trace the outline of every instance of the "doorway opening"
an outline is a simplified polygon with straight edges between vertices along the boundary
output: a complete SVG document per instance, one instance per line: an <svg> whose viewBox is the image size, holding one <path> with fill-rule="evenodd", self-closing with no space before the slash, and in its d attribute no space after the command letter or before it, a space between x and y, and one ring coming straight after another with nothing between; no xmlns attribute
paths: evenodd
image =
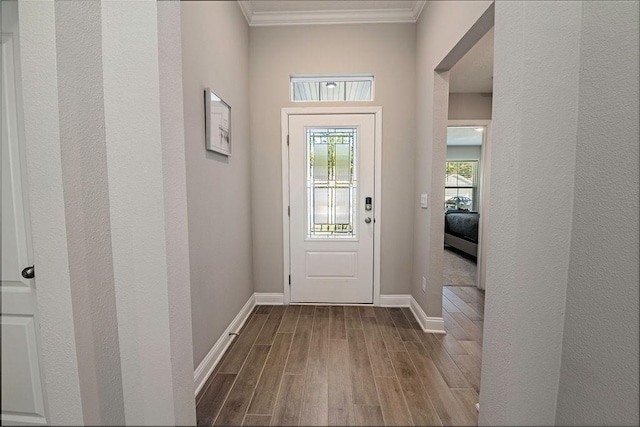
<svg viewBox="0 0 640 427"><path fill-rule="evenodd" d="M449 79L449 100L446 145L444 257L444 286L474 286L484 291L485 286L483 250L486 246L486 238L483 242L484 231L487 227L488 217L487 203L489 195L493 82L493 51L494 31L491 27L450 70Z"/></svg>
<svg viewBox="0 0 640 427"><path fill-rule="evenodd" d="M480 194L481 151L485 130L484 126L465 126L450 124L447 130L447 157L445 169L444 207L445 213L444 238L444 265L443 270L444 286L477 286L477 271L478 243Z"/></svg>
<svg viewBox="0 0 640 427"><path fill-rule="evenodd" d="M445 170L445 203L443 286L471 286L485 290L483 249L487 242L482 240L488 217L486 208L489 192L488 186L490 169L487 160L490 154L491 134L491 94L482 94L481 97L487 98L482 109L472 110L472 114L490 119L458 120L449 120L447 131L447 154Z"/></svg>
<svg viewBox="0 0 640 427"><path fill-rule="evenodd" d="M484 267L487 259L483 255L487 240L482 238L487 225L491 156L491 121L493 82L493 40L494 8L490 7L439 65L435 70L434 102L447 103L447 109L434 111L433 126L435 148L433 161L442 168L434 167L433 182L440 183L444 202L441 208L445 218L441 223L443 238L431 240L431 251L442 251L442 314L446 335L439 337L445 349L473 389L467 399L479 403L481 376L485 294Z"/></svg>

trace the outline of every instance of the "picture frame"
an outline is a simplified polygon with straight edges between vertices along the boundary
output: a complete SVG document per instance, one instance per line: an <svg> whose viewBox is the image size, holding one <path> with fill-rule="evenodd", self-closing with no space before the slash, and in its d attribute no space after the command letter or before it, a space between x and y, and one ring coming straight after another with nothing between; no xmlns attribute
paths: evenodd
<svg viewBox="0 0 640 427"><path fill-rule="evenodd" d="M206 88L204 92L205 108L205 146L206 150L215 152L230 157L232 153L231 128L231 107L210 89Z"/></svg>

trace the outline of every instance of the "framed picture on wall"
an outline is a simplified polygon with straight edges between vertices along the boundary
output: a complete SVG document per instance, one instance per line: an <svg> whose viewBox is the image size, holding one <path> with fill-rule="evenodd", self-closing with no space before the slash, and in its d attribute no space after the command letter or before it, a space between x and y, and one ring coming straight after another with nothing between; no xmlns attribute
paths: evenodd
<svg viewBox="0 0 640 427"><path fill-rule="evenodd" d="M231 157L231 107L211 90L207 88L204 93L205 105L205 146L207 150L219 153Z"/></svg>

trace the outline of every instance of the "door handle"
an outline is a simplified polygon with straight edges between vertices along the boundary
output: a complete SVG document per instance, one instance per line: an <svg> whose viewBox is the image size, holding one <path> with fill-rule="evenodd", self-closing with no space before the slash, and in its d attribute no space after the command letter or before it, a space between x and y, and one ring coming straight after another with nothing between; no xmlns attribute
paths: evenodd
<svg viewBox="0 0 640 427"><path fill-rule="evenodd" d="M364 219L365 223L369 224L372 221L370 217L368 217Z"/></svg>
<svg viewBox="0 0 640 427"><path fill-rule="evenodd" d="M35 276L35 271L34 266L30 266L25 268L24 268L21 273L22 277L26 279L33 279Z"/></svg>

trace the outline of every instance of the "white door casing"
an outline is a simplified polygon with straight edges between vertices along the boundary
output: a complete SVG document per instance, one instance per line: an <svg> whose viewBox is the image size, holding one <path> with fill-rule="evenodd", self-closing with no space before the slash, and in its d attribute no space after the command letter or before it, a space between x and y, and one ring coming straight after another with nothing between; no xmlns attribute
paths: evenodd
<svg viewBox="0 0 640 427"><path fill-rule="evenodd" d="M36 293L34 279L22 278L21 271L32 264L33 260L29 227L25 165L23 147L19 139L13 49L13 37L8 34L2 34L2 149L1 153L2 189L2 245L0 275L0 286L2 301L0 320L2 333L2 424L41 425L46 424L45 399L40 365L39 332Z"/></svg>
<svg viewBox="0 0 640 427"><path fill-rule="evenodd" d="M381 153L381 108L348 108L322 108L283 109L283 220L284 242L285 302L320 303L379 303L379 265L380 185L379 160ZM365 201L369 196L372 200L371 210L366 210ZM349 168L349 157L353 163ZM289 144L285 141L288 134Z"/></svg>

